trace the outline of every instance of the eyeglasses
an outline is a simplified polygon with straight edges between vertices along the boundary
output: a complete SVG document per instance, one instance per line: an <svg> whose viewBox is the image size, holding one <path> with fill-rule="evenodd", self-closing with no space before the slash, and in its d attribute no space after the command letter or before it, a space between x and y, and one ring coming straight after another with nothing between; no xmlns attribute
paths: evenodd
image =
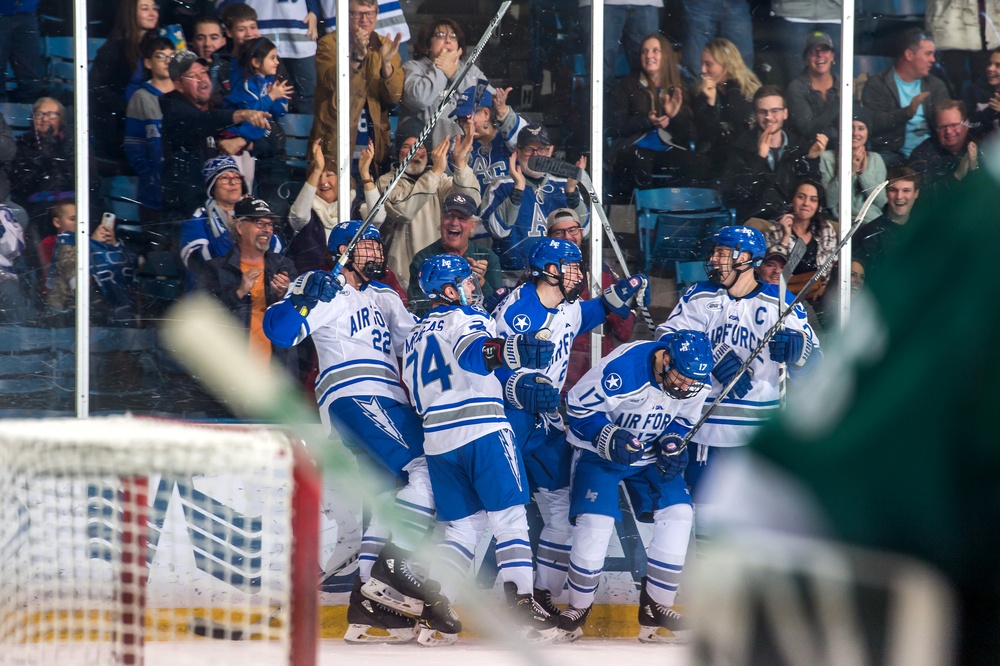
<svg viewBox="0 0 1000 666"><path fill-rule="evenodd" d="M519 152L527 156L531 156L538 155L542 154L546 149L546 147L522 147L518 148Z"/></svg>
<svg viewBox="0 0 1000 666"><path fill-rule="evenodd" d="M161 62L168 61L174 58L174 54L160 53L156 53L150 58Z"/></svg>
<svg viewBox="0 0 1000 666"><path fill-rule="evenodd" d="M226 182L233 183L242 181L242 176L234 173L224 174L217 176L216 182Z"/></svg>
<svg viewBox="0 0 1000 666"><path fill-rule="evenodd" d="M827 45L817 45L811 49L810 54L817 55L823 53L829 53L833 52L833 48Z"/></svg>
<svg viewBox="0 0 1000 666"><path fill-rule="evenodd" d="M261 230L269 229L273 231L275 224L271 221L266 220L246 219L241 220L242 223L252 224Z"/></svg>
<svg viewBox="0 0 1000 666"><path fill-rule="evenodd" d="M941 125L936 128L938 132L955 131L959 131L959 129L967 124L966 120L961 122L948 124L946 125Z"/></svg>
<svg viewBox="0 0 1000 666"><path fill-rule="evenodd" d="M373 20L377 14L377 10L371 10L367 11L349 11L350 17L356 19L362 19Z"/></svg>
<svg viewBox="0 0 1000 666"><path fill-rule="evenodd" d="M31 116L36 119L41 119L50 120L58 118L59 114L58 112L49 111L47 112L34 112Z"/></svg>
<svg viewBox="0 0 1000 666"><path fill-rule="evenodd" d="M457 37L456 33L452 32L446 32L441 31L433 33L433 37L437 39L446 40L457 41Z"/></svg>
<svg viewBox="0 0 1000 666"><path fill-rule="evenodd" d="M569 227L550 230L549 235L556 238L563 238L571 234L578 234L582 232L582 227L579 225L575 225Z"/></svg>
<svg viewBox="0 0 1000 666"><path fill-rule="evenodd" d="M786 107L775 107L777 108L765 109L758 109L754 112L760 116L777 115L784 111Z"/></svg>
<svg viewBox="0 0 1000 666"><path fill-rule="evenodd" d="M455 219L461 221L468 221L471 217L460 212L456 211L445 211L442 216L445 219Z"/></svg>
<svg viewBox="0 0 1000 666"><path fill-rule="evenodd" d="M193 81L211 80L208 72L204 72L194 75L185 75L180 78Z"/></svg>

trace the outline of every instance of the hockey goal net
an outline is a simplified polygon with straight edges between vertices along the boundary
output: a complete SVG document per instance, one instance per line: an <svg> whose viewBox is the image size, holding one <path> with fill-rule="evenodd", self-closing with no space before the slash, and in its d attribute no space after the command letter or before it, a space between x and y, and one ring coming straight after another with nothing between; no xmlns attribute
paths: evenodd
<svg viewBox="0 0 1000 666"><path fill-rule="evenodd" d="M316 663L319 476L300 441L288 433L268 428L202 425L127 417L0 421L0 664L200 664L257 663L309 665Z"/></svg>

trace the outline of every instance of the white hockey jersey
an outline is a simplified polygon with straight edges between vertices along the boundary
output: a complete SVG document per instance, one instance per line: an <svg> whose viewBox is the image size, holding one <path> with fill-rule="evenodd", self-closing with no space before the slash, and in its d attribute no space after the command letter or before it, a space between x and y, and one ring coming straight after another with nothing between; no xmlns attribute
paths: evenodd
<svg viewBox="0 0 1000 666"><path fill-rule="evenodd" d="M504 413L501 383L487 368L482 353L484 341L496 336L494 322L482 309L466 306L444 306L435 308L414 328L405 345L403 377L411 397L411 403L423 420L425 454L432 455L445 453L492 432L511 428Z"/></svg>
<svg viewBox="0 0 1000 666"><path fill-rule="evenodd" d="M741 299L733 298L724 288L707 281L693 285L682 298L666 321L657 328L657 338L669 332L686 329L706 332L714 348L727 344L742 361L746 360L778 318L778 285L759 283L756 291ZM740 400L731 393L719 405L696 435L695 440L700 444L728 447L746 445L760 424L775 413L779 406L778 363L772 361L766 346L751 365L752 389ZM820 343L808 323L805 309L798 304L784 322L787 329L803 332L812 342L816 354ZM715 381L706 409L722 389L721 382ZM785 304L791 303L795 295L788 292Z"/></svg>
<svg viewBox="0 0 1000 666"><path fill-rule="evenodd" d="M266 317L264 331L279 346L301 343L307 336L312 338L317 350L319 370L315 390L321 418L328 430L328 406L336 399L351 396L384 396L406 405L407 397L399 379L397 356L401 355L404 343L416 322L415 317L407 311L395 291L381 283L371 282L360 291L348 284L329 302L320 302L303 318L296 312L288 296L268 309L282 308L288 310L285 317Z"/></svg>
<svg viewBox="0 0 1000 666"><path fill-rule="evenodd" d="M689 429L699 419L709 393L704 389L691 398L681 400L672 398L663 391L652 371L653 356L659 350L667 348L665 343L644 341L630 343L617 348L583 376L567 395L568 442L578 448L597 453L592 441L602 428L611 423L629 431L645 444L643 458L633 465L647 465L656 461L655 443L669 425L675 421Z"/></svg>

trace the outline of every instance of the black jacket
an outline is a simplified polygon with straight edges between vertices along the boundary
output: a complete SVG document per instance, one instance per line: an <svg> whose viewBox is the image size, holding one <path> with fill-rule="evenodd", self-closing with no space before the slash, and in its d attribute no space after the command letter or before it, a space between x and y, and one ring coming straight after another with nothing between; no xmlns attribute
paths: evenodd
<svg viewBox="0 0 1000 666"><path fill-rule="evenodd" d="M71 193L75 191L75 177L74 145L71 132L67 130L47 135L38 134L33 128L18 137L16 141L16 157L7 165L10 179L10 194L15 201L24 204L33 203L32 196L42 192L59 193ZM44 201L61 198L57 195L52 197L43 197Z"/></svg>
<svg viewBox="0 0 1000 666"><path fill-rule="evenodd" d="M820 92L811 88L808 75L804 71L789 83L785 95L789 112L788 124L793 131L813 142L816 134L821 133L827 136L830 141L827 149L832 149L837 144L840 99L839 94L839 79L834 75L834 85L828 92L825 100Z"/></svg>
<svg viewBox="0 0 1000 666"><path fill-rule="evenodd" d="M659 106L656 90L643 84L640 73L633 73L620 81L613 94L610 112L610 122L606 130L608 136L616 141L612 151L616 152L622 146L638 139L652 128L648 117L649 113ZM692 113L688 104L689 94L685 88L685 102L677 116L671 118L667 131L672 135L674 144L685 146L694 139L694 129Z"/></svg>
<svg viewBox="0 0 1000 666"><path fill-rule="evenodd" d="M1000 128L1000 113L989 108L988 102L997 91L989 85L983 75L974 81L966 92L965 99L970 125L970 131L978 140Z"/></svg>
<svg viewBox="0 0 1000 666"><path fill-rule="evenodd" d="M250 293L240 299L236 293L242 281L241 258L238 244L224 256L210 259L200 277L199 287L213 295L249 330L251 322L251 309L252 305ZM264 287L266 303L268 307L281 299L271 286L271 281L277 273L286 273L292 281L299 275L293 263L284 256L269 251L264 254ZM272 353L285 364L294 357L288 350L272 346Z"/></svg>
<svg viewBox="0 0 1000 666"><path fill-rule="evenodd" d="M727 204L735 208L737 213L737 222L741 224L750 217L773 219L786 212L796 183L801 177L810 176L818 180L818 158L812 159L806 157L811 143L786 130L787 144L773 172L766 159L757 154L757 145L761 132L760 128L739 137L731 148L724 173L723 184L724 194Z"/></svg>
<svg viewBox="0 0 1000 666"><path fill-rule="evenodd" d="M745 98L742 91L734 84L724 83L717 86L716 104L710 107L704 94L695 96L692 105L699 152L709 154L716 172L723 168L731 145L739 137L748 132L754 119L753 103Z"/></svg>

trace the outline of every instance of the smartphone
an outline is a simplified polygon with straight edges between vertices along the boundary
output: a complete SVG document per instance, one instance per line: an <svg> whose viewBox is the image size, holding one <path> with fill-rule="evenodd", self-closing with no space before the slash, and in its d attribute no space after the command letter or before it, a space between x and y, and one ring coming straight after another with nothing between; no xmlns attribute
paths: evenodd
<svg viewBox="0 0 1000 666"><path fill-rule="evenodd" d="M114 213L106 212L102 216L101 225L108 229L113 229L116 221L116 216Z"/></svg>

